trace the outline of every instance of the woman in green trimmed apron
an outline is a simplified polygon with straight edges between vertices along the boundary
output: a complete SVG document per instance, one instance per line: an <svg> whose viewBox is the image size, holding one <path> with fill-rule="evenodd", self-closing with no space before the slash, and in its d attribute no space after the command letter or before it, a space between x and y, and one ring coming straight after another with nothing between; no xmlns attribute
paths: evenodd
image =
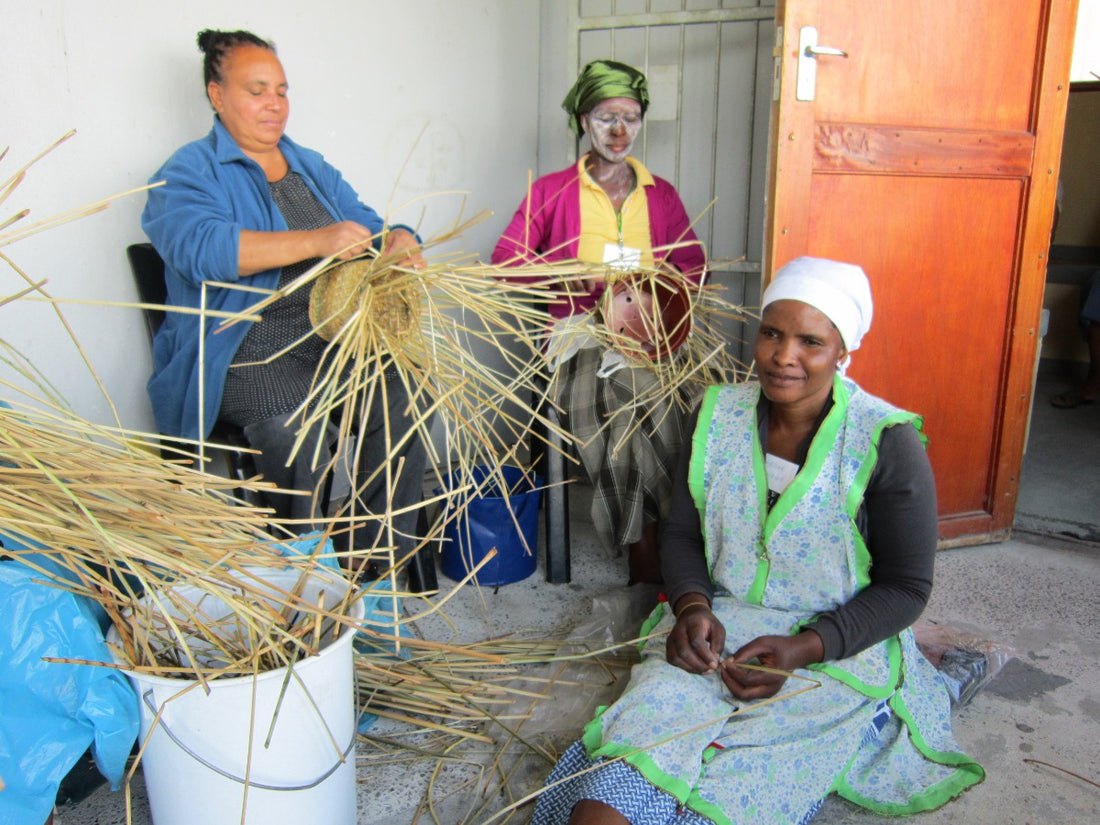
<svg viewBox="0 0 1100 825"><path fill-rule="evenodd" d="M623 696L593 720L556 766L536 806L533 825L597 823L666 824L808 822L831 791L880 814L903 814L936 808L985 776L980 766L960 752L951 732L949 696L938 675L919 651L909 629L930 595L936 539L936 506L933 478L919 432L921 419L865 392L843 375L850 356L870 327L873 307L867 277L857 265L801 257L781 268L763 295L763 313L754 351L758 381L710 388L689 427L694 436L677 472L670 518L662 534L661 561L669 602L657 608L647 629L658 633L646 643Z"/></svg>

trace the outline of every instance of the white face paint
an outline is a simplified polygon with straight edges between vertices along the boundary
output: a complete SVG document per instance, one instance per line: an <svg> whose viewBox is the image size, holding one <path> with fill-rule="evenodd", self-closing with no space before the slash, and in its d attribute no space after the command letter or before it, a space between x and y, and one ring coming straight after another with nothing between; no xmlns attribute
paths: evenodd
<svg viewBox="0 0 1100 825"><path fill-rule="evenodd" d="M601 158L612 163L622 163L631 150L642 124L642 112L640 103L630 98L610 98L597 104L582 117L582 123L590 138L593 152Z"/></svg>

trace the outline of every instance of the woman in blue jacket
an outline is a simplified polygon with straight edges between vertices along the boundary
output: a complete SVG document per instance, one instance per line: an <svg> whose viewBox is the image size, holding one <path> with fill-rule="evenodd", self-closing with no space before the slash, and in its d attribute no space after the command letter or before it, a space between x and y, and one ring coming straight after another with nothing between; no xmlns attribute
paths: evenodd
<svg viewBox="0 0 1100 825"><path fill-rule="evenodd" d="M389 228L320 154L296 144L284 134L289 112L287 79L272 44L249 32L203 31L198 36L208 97L216 113L212 130L203 138L180 147L150 181L164 184L150 190L141 224L165 263L168 305L201 307L205 281L205 308L221 313L238 313L265 296L241 287L273 290L296 279L319 259L333 255L346 260L385 240L385 253L408 250L408 264L422 267L416 235L406 227ZM160 433L191 439L207 438L218 420L239 426L259 454L256 465L265 478L283 489L315 491L325 460L315 462L310 442L293 451L297 427L286 424L306 398L326 343L313 333L308 314L309 290L301 289L267 307L262 323L239 323L221 328L219 318L207 316L200 343L198 315L169 312L154 341L154 372L147 385ZM362 504L369 514L405 509L419 502L425 462L424 447L416 437L408 439L401 455L389 454L408 426L406 391L391 369L386 371L386 393L377 392L360 445L361 478L377 477L359 490ZM299 520L303 531L311 528L314 496L270 495L277 517ZM379 525L373 522L358 528L353 547L372 547ZM416 510L393 519L397 534L410 537L415 528ZM395 463L390 485L377 470L387 459ZM387 419L392 432L382 431Z"/></svg>

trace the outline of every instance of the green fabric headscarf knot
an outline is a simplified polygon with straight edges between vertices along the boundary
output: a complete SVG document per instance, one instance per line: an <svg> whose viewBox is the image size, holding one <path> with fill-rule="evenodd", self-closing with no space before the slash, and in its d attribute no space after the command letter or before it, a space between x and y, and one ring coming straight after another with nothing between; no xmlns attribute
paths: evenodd
<svg viewBox="0 0 1100 825"><path fill-rule="evenodd" d="M645 75L629 65L609 60L595 60L586 65L562 103L562 107L569 115L569 126L576 136L580 137L583 132L579 117L604 100L619 97L632 99L640 103L643 117L648 107L649 97Z"/></svg>

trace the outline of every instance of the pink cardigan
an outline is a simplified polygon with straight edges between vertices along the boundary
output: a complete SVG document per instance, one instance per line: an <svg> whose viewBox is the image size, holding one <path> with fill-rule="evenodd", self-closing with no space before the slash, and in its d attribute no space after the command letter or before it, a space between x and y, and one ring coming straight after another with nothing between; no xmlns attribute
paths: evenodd
<svg viewBox="0 0 1100 825"><path fill-rule="evenodd" d="M534 183L497 243L491 258L493 265L515 265L576 259L578 250L580 231L580 184L577 166L573 166L544 176ZM704 250L691 227L686 211L674 187L664 179L654 176L655 185L645 187L647 198L652 248L657 249L679 243L687 244L659 252L660 258L697 281L705 266ZM551 303L548 308L552 317L561 318L587 310L596 304L602 293L602 285L593 293ZM530 281L531 276L518 275L508 279L517 282Z"/></svg>

